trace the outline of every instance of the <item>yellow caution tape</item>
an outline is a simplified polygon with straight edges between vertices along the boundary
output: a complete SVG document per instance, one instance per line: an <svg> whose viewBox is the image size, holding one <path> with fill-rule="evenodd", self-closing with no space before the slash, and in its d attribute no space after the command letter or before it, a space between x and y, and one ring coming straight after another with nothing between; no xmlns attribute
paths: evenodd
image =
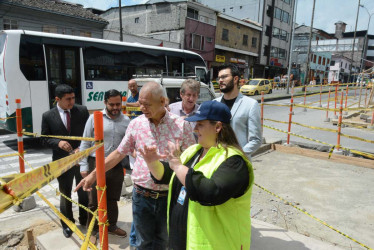
<svg viewBox="0 0 374 250"><path fill-rule="evenodd" d="M292 132L288 133L288 131L283 130L272 127L267 125L263 125L263 127L269 128L277 131L295 136L308 140L317 142L323 144L331 146L331 147L335 145L331 144L322 141L307 137L303 136L293 133ZM374 159L374 155L369 153L362 152L357 150L355 150L340 146L340 148L344 150L349 151L358 155L361 155L371 159Z"/></svg>
<svg viewBox="0 0 374 250"><path fill-rule="evenodd" d="M3 158L15 156L19 156L19 153L17 152L15 153L13 153L4 155L0 155L0 158ZM26 151L23 152L26 153Z"/></svg>
<svg viewBox="0 0 374 250"><path fill-rule="evenodd" d="M76 233L78 237L82 240L84 240L84 234L80 231L76 225L69 220L52 204L40 193L38 192L36 192L39 197L45 202L47 203L55 213L60 218L66 223L72 231ZM91 249L97 249L97 247L95 245L90 242L88 242L89 245Z"/></svg>
<svg viewBox="0 0 374 250"><path fill-rule="evenodd" d="M81 152L79 152L37 168L29 172L21 174L18 174L16 178L12 180L5 184L6 189L0 190L0 213L1 213L11 206L13 203L18 204L26 197L30 196L30 195L38 190L42 187L68 170L72 167L78 164L83 158L87 157L90 153L103 145L104 144L99 144Z"/></svg>
<svg viewBox="0 0 374 250"><path fill-rule="evenodd" d="M362 141L369 143L374 143L374 142L373 140L369 140L361 138L356 136L348 135L341 133L340 134L340 135L348 138L357 140Z"/></svg>
<svg viewBox="0 0 374 250"><path fill-rule="evenodd" d="M373 249L348 235L342 232L330 225L326 222L322 220L307 212L306 211L305 209L302 209L293 204L294 203L289 202L283 198L276 194L259 185L256 183L254 183L254 185L268 193L275 197L276 197L282 201L286 204L291 206L301 212L331 229L343 236L349 239L367 249Z"/></svg>
<svg viewBox="0 0 374 250"><path fill-rule="evenodd" d="M6 120L14 118L16 118L16 116L14 116L12 117L0 118L0 120Z"/></svg>
<svg viewBox="0 0 374 250"><path fill-rule="evenodd" d="M25 135L37 137L43 137L54 138L66 140L73 140L90 141L95 141L95 139L94 138L86 137L68 136L62 136L44 135L40 135L36 133L32 133L24 131L21 132Z"/></svg>
<svg viewBox="0 0 374 250"><path fill-rule="evenodd" d="M270 119L265 118L262 120L272 121L270 122L274 122L286 124L290 123L285 121L281 121Z"/></svg>
<svg viewBox="0 0 374 250"><path fill-rule="evenodd" d="M270 106L277 106L288 107L291 105L283 104L275 104L267 103L263 103L263 105Z"/></svg>
<svg viewBox="0 0 374 250"><path fill-rule="evenodd" d="M290 122L293 124L308 128L312 128L313 129L327 131L336 133L337 132L339 131L337 130L331 129L319 127L306 125L296 122ZM284 121L280 121L271 119L263 119L266 120L279 123L288 124L289 122Z"/></svg>

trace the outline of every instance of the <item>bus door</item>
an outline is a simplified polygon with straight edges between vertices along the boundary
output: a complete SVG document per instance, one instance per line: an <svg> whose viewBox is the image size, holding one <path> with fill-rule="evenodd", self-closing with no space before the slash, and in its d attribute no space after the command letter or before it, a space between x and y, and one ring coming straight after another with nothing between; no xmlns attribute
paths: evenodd
<svg viewBox="0 0 374 250"><path fill-rule="evenodd" d="M76 102L78 104L82 104L81 87L81 79L79 58L80 56L79 47L65 47L50 45L45 45L47 68L48 82L49 96L50 108L52 108L55 100L55 89L58 84L65 84L69 85L74 89Z"/></svg>

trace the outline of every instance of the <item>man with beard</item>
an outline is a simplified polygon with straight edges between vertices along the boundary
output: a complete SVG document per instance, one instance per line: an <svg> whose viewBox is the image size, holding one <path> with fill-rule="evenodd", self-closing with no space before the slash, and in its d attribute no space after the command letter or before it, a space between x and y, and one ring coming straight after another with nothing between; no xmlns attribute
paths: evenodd
<svg viewBox="0 0 374 250"><path fill-rule="evenodd" d="M104 93L104 99L105 109L101 112L103 113L104 141L104 145L105 157L115 150L116 150L125 134L127 128L129 124L130 120L127 116L123 115L121 111L122 100L121 93L116 90L112 89ZM109 221L108 232L119 237L126 237L127 233L116 225L118 220L118 206L117 201L119 201L123 180L124 182L123 165L121 161L117 165L106 173L107 197L108 223ZM82 160L80 169L82 177L85 177L96 168L95 155L95 151L86 159ZM95 211L98 205L97 192L96 187L93 190L89 192L89 201L88 206L91 211ZM91 115L86 124L83 136L86 137L94 137L94 122L93 115ZM96 244L96 237L98 230L98 225L96 221L90 240L92 243ZM93 146L95 142L86 141L82 141L80 147L81 151ZM88 213L87 229L92 218L92 214ZM92 185L95 187L96 183Z"/></svg>
<svg viewBox="0 0 374 250"><path fill-rule="evenodd" d="M182 83L180 91L180 97L183 100L169 105L170 111L170 112L175 114L181 117L188 117L194 115L197 110L198 110L199 106L196 102L198 99L200 92L200 84L198 81L191 79L187 79ZM190 122L191 127L194 128L195 126L195 122Z"/></svg>
<svg viewBox="0 0 374 250"><path fill-rule="evenodd" d="M251 98L242 95L239 91L239 72L236 66L229 64L224 64L219 67L219 71L217 81L219 84L220 90L224 95L216 99L217 100L227 105L231 111L232 117L230 124L233 129L234 130L240 145L249 158L250 159L252 153L256 151L260 146L262 142L262 135L260 115L260 107L257 101Z"/></svg>

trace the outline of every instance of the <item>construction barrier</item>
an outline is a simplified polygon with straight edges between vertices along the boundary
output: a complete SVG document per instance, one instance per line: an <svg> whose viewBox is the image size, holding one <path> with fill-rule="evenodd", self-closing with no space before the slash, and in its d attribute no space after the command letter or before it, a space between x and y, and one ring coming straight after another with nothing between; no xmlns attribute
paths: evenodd
<svg viewBox="0 0 374 250"><path fill-rule="evenodd" d="M17 108L16 109L16 121L17 137L18 151L19 155L19 159L20 173L25 173L24 163L23 159L24 153L23 141L22 128L22 116L21 103L21 99L17 99L15 100Z"/></svg>
<svg viewBox="0 0 374 250"><path fill-rule="evenodd" d="M101 249L108 249L108 233L107 229L108 223L107 219L106 198L105 172L104 161L103 132L103 118L100 110L94 113L95 138L72 137L66 136L55 136L43 135L39 137L45 137L62 138L68 140L74 139L76 140L83 139L91 141L95 141L95 146L80 152L75 153L68 156L35 169L24 159L24 154L22 142L22 138L23 134L30 134L34 136L39 136L34 133L25 133L22 129L22 119L21 114L16 112L18 121L17 126L17 137L19 152L0 156L1 157L19 156L20 160L20 167L23 163L23 169L20 168L20 174L13 174L6 176L0 177L0 214L13 205L20 205L25 198L36 192L69 227L83 240L82 249L86 249L89 245L93 250L98 248L88 241L97 217L99 221ZM86 237L81 233L74 223L70 221L64 216L41 194L37 191L47 184L51 186L50 182L73 167L78 167L77 164L84 158L89 156L96 149L97 185L99 201L97 210L93 212L87 208L61 193L56 188L56 193L94 215L87 233ZM25 162L32 170L24 174L24 166ZM17 110L21 110L20 105L21 101L17 99Z"/></svg>

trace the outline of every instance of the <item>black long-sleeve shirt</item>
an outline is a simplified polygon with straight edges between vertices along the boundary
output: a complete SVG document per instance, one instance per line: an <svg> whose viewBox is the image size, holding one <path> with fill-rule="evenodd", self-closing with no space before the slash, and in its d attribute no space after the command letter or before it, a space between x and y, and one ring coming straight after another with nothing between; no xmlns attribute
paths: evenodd
<svg viewBox="0 0 374 250"><path fill-rule="evenodd" d="M170 206L169 221L169 249L186 249L187 225L188 203L190 199L205 206L213 206L223 204L231 198L237 198L243 195L247 190L249 183L249 172L246 163L242 157L237 155L230 157L219 166L210 179L206 178L202 172L196 171L193 168L197 162L202 152L202 148L185 164L189 169L185 181L186 196L183 205L177 202L182 186L183 186L177 177L174 178L172 188L172 194ZM168 163L163 162L165 170L162 179L158 181L154 177L154 181L159 184L168 184L173 173Z"/></svg>

